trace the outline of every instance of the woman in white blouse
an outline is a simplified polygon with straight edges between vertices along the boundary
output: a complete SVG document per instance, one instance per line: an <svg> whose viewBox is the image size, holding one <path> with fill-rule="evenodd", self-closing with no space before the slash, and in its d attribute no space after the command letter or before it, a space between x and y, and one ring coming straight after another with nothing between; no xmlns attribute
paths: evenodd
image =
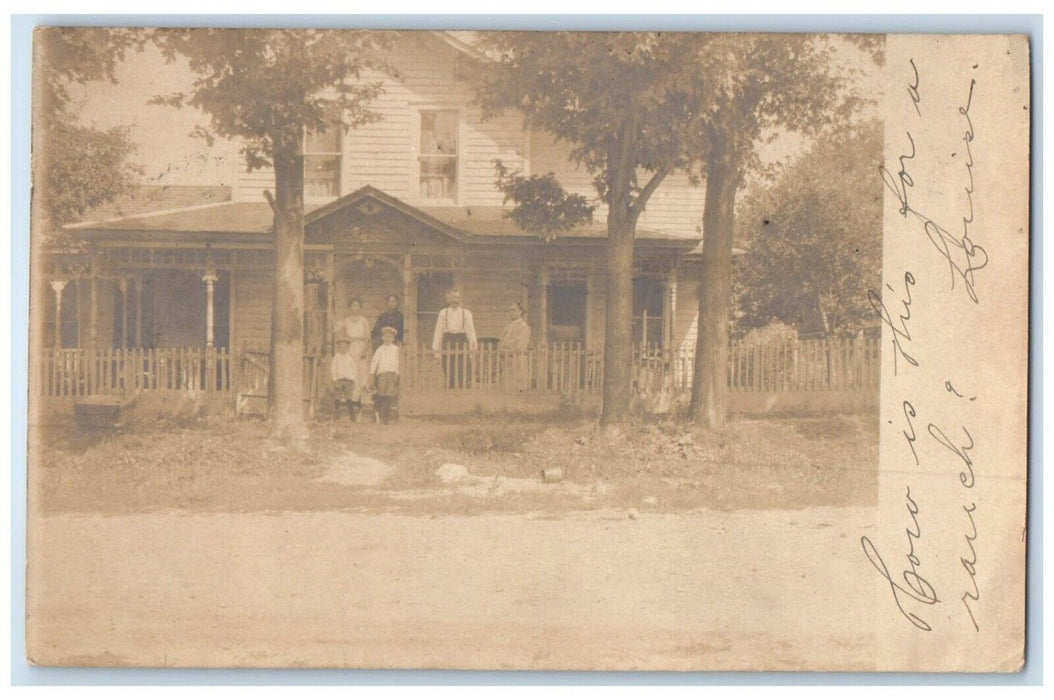
<svg viewBox="0 0 1054 700"><path fill-rule="evenodd" d="M362 399L362 394L367 385L369 365L370 335L371 331L370 324L366 317L361 313L362 303L360 299L356 297L349 302L349 313L338 323L334 334L337 339L346 338L349 343L349 352L355 363L355 384L352 394L351 401L356 413L361 409Z"/></svg>

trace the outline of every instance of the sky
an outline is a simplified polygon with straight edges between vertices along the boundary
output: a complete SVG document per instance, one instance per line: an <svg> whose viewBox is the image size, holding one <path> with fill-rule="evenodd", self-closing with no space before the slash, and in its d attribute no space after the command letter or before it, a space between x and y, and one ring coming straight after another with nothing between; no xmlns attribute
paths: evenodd
<svg viewBox="0 0 1054 700"><path fill-rule="evenodd" d="M117 84L94 82L81 88L78 103L79 114L84 122L102 128L124 125L131 127L131 137L138 149L132 159L144 167L144 184L163 185L181 184L214 185L231 185L244 165L235 145L227 141L220 141L210 148L200 139L188 136L197 124L207 125L207 117L200 112L189 108L178 109L168 106L147 104L153 96L189 90L192 83L192 76L184 63L167 64L156 47L147 46L142 53L132 55L117 71Z"/></svg>

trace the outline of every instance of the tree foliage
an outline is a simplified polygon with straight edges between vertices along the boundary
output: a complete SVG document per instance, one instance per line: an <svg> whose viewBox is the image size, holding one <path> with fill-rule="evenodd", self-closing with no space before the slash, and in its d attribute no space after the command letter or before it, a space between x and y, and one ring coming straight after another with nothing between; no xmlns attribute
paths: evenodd
<svg viewBox="0 0 1054 700"><path fill-rule="evenodd" d="M380 119L380 114L369 109L369 102L383 91L382 81L362 81L363 72L371 68L383 69L385 64L377 50L387 44L385 33L350 30L200 29L158 29L152 38L169 61L183 55L196 76L190 91L157 96L153 103L196 108L208 115L209 127L199 127L194 134L211 142L217 136L242 140L241 151L250 170L273 166L276 149L298 151L304 130L320 132L340 122L346 130Z"/></svg>
<svg viewBox="0 0 1054 700"><path fill-rule="evenodd" d="M480 34L479 47L495 61L470 65L467 76L477 84L477 96L485 119L513 108L523 115L525 127L547 131L570 146L569 158L592 175L598 197L608 205L624 196L627 209L642 211L652 191L666 175L684 164L682 133L690 114L682 97L672 89L677 79L677 56L670 51L663 34L647 32L486 32Z"/></svg>
<svg viewBox="0 0 1054 700"><path fill-rule="evenodd" d="M112 200L131 189L143 171L129 160L136 150L127 126L103 130L82 123L75 109L76 88L94 81L117 82L117 69L130 52L141 50L144 40L143 31L127 28L75 27L44 27L34 33L36 56L34 124L38 132L34 145L36 179L40 184L39 196L40 210L53 239L62 225L76 221L93 208Z"/></svg>
<svg viewBox="0 0 1054 700"><path fill-rule="evenodd" d="M592 222L596 204L590 204L584 196L568 192L561 186L553 171L542 175L525 176L518 172L510 172L499 159L495 163L497 188L504 193L504 203L515 202L516 207L505 214L521 229L537 235L547 241L551 241L559 234Z"/></svg>
<svg viewBox="0 0 1054 700"><path fill-rule="evenodd" d="M739 304L738 325L744 330L766 325L774 319L790 325L799 324L810 309L820 309L831 332L854 332L871 314L865 290L879 288L881 267L882 203L881 182L877 176L882 154L882 124L870 121L858 126L843 129L816 141L814 147L784 172L772 186L754 188L746 198L736 222L737 238L749 252L736 267L736 285Z"/></svg>
<svg viewBox="0 0 1054 700"><path fill-rule="evenodd" d="M690 150L705 168L706 196L703 225L705 239L699 284L700 311L690 414L709 428L723 426L727 410L727 363L732 281L732 251L736 198L747 174L760 168L759 147L787 130L810 136L834 125L849 123L868 99L854 90L851 72L841 68L834 38L824 35L752 34L716 34L694 41L688 37L682 82L691 103L701 116L701 127L693 133ZM846 44L869 50L876 62L881 61L881 37L853 36Z"/></svg>
<svg viewBox="0 0 1054 700"><path fill-rule="evenodd" d="M631 395L631 382L633 242L637 223L651 196L668 174L686 165L683 135L693 116L681 93L675 89L678 75L678 56L669 50L670 44L661 33L495 32L481 34L478 46L491 60L469 64L465 74L475 85L478 100L485 118L513 109L522 114L525 128L548 132L569 146L570 160L591 174L598 199L607 205L607 304L605 330L602 424L614 426L627 418ZM526 222L530 230L554 233L567 226L567 208L582 210L581 204L561 195L555 177L520 181L505 191L515 203L513 219Z"/></svg>

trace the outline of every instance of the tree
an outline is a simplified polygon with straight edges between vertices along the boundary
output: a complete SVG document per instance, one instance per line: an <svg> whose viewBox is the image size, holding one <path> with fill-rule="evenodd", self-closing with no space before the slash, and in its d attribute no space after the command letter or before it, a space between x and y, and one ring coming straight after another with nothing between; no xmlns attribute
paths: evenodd
<svg viewBox="0 0 1054 700"><path fill-rule="evenodd" d="M882 223L882 183L876 175L882 159L883 135L881 123L873 121L845 128L816 141L815 145L768 187L755 187L743 202L736 224L737 237L749 251L735 268L735 283L740 310L738 325L745 330L766 325L773 319L791 325L799 323L804 313L818 306L831 332L855 332L873 313L864 290L880 287Z"/></svg>
<svg viewBox="0 0 1054 700"><path fill-rule="evenodd" d="M114 199L133 187L142 170L128 160L136 150L126 126L104 130L81 124L73 106L76 88L91 82L105 80L116 83L116 71L129 52L141 50L144 40L143 31L127 28L75 27L44 27L34 33L36 57L34 126L35 180L41 184L34 205L42 223L46 223L49 238L55 239L62 225L76 221L91 209Z"/></svg>
<svg viewBox="0 0 1054 700"><path fill-rule="evenodd" d="M604 351L602 426L615 427L627 418L631 399L633 258L636 225L652 194L669 174L684 165L682 135L691 116L675 90L677 64L661 33L494 32L481 34L478 47L492 60L477 63L469 73L485 118L512 108L522 113L525 127L547 131L570 146L570 159L591 174L598 197L607 207L607 236L606 246L607 300ZM547 199L558 204L556 215L567 212L567 201L554 180L521 183L523 192L544 196L518 199L514 188L505 190L518 203L513 217L535 222L535 231L550 237L561 227L536 223L544 215ZM581 208L572 202L570 208L581 213Z"/></svg>
<svg viewBox="0 0 1054 700"><path fill-rule="evenodd" d="M157 98L160 103L198 108L210 118L209 128L198 127L197 134L210 141L216 136L240 139L248 170L272 166L275 174L274 217L274 266L269 387L269 414L272 438L300 445L308 434L303 413L304 212L303 193L304 170L303 141L305 132L320 132L340 124L346 130L381 118L367 106L383 90L380 81L362 82L363 70L384 67L374 50L386 40L382 33L346 30L166 29L155 32L154 39L168 61L184 56L196 77L190 91Z"/></svg>
<svg viewBox="0 0 1054 700"><path fill-rule="evenodd" d="M706 188L703 221L704 243L698 290L699 314L692 392L689 412L694 420L708 427L724 426L728 400L727 372L735 200L746 175L760 166L757 147L782 129L812 135L833 124L846 122L863 102L849 87L848 74L840 70L830 38L822 35L755 34L709 35L692 43L681 80L703 122L690 148L705 168ZM881 35L846 37L850 42L871 51L875 62L881 61Z"/></svg>

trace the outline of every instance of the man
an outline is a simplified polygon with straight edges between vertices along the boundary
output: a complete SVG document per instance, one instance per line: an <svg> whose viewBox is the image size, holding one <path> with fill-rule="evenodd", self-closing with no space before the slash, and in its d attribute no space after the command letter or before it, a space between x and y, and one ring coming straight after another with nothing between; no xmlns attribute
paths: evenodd
<svg viewBox="0 0 1054 700"><path fill-rule="evenodd" d="M451 290L446 294L447 306L439 312L433 338L432 348L435 353L442 353L442 363L447 388L464 388L470 385L469 376L471 372L471 366L466 357L467 353L477 349L477 339L471 312L462 306L460 291Z"/></svg>
<svg viewBox="0 0 1054 700"><path fill-rule="evenodd" d="M398 309L398 298L395 294L391 294L386 298L387 308L377 319L373 327L372 334L372 343L374 348L378 348L383 344L382 333L383 328L388 327L395 329L396 334L395 343L402 346L404 331L404 316Z"/></svg>

